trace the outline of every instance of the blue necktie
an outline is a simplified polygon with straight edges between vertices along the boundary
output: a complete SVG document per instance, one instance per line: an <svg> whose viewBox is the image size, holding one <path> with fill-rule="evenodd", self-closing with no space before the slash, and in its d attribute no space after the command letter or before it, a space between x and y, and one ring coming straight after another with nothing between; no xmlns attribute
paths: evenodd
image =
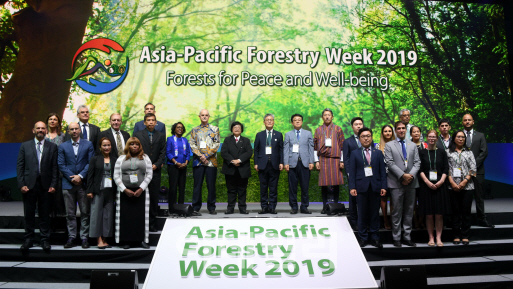
<svg viewBox="0 0 513 289"><path fill-rule="evenodd" d="M404 160L407 160L407 156L406 147L404 141L405 140L401 140L400 142L402 145L402 149Z"/></svg>
<svg viewBox="0 0 513 289"><path fill-rule="evenodd" d="M86 127L85 123L84 125L83 123L83 129L82 136L83 134L83 139L86 139L87 141L88 137Z"/></svg>
<svg viewBox="0 0 513 289"><path fill-rule="evenodd" d="M296 132L297 136L297 140L299 141L300 137L300 132L298 129Z"/></svg>

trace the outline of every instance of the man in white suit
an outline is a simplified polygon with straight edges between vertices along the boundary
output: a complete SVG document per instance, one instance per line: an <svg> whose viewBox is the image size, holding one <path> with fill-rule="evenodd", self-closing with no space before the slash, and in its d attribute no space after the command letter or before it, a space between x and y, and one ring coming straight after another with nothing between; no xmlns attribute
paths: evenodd
<svg viewBox="0 0 513 289"><path fill-rule="evenodd" d="M401 247L401 222L404 230L403 240L402 244L409 246L417 246L411 239L412 220L415 200L415 178L420 167L420 162L418 150L415 144L406 137L406 126L402 121L397 121L394 126L397 138L393 141L387 143L385 149L385 161L389 170L387 181L390 192L393 205L392 218L392 225L394 246Z"/></svg>
<svg viewBox="0 0 513 289"><path fill-rule="evenodd" d="M314 150L312 132L302 129L303 119L302 115L298 114L294 114L291 118L291 122L294 127L294 129L286 133L283 152L284 152L284 161L285 169L288 173L289 187L289 204L291 208L291 214L297 214L298 212L297 191L299 182L301 189L301 201L300 212L304 214L312 214L308 209L309 203L308 189L309 187L310 172L314 166Z"/></svg>

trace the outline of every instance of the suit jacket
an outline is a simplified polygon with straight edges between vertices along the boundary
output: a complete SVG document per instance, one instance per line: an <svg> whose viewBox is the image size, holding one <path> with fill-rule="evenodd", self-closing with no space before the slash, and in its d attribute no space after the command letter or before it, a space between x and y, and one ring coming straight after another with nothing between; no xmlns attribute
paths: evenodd
<svg viewBox="0 0 513 289"><path fill-rule="evenodd" d="M58 161L59 169L63 175L62 182L62 189L72 189L74 185L71 182L70 176L79 174L83 177L82 181L82 185L85 189L87 182L87 176L90 159L94 156L94 148L91 142L81 138L77 155L75 156L72 143L72 139L61 144L58 148Z"/></svg>
<svg viewBox="0 0 513 289"><path fill-rule="evenodd" d="M112 132L112 131L111 127L106 130L101 132L98 136L98 143L103 137L107 137L111 142L112 147L111 148L112 154L113 152L116 157L119 155L118 152L117 148L116 141L115 142L116 137ZM124 150L124 148L127 141L130 137L130 135L127 131L120 130L120 132L123 137L125 143L122 146ZM101 149L99 145L96 152L101 155ZM120 153L123 154L123 152Z"/></svg>
<svg viewBox="0 0 513 289"><path fill-rule="evenodd" d="M484 134L476 131L474 129L472 137L472 141L470 149L473 153L475 158L477 170L477 174L484 175L485 173L484 162L488 154L487 143ZM466 135L466 131L464 131L465 133Z"/></svg>
<svg viewBox="0 0 513 289"><path fill-rule="evenodd" d="M34 189L38 175L38 167L39 167L37 155L36 144L33 138L32 140L22 143L19 152L17 162L17 182L20 189L24 186L26 186L30 189ZM53 143L45 139L41 160L40 169L41 182L44 190L46 191L51 187L56 188L59 175L58 173L57 156L58 147Z"/></svg>
<svg viewBox="0 0 513 289"><path fill-rule="evenodd" d="M354 135L353 133L353 135L345 140L343 144L343 159L345 166L346 172L349 173L351 171L349 167L350 163L349 161L351 156L352 151L359 148L357 141Z"/></svg>
<svg viewBox="0 0 513 289"><path fill-rule="evenodd" d="M267 129L256 134L254 145L254 161L255 165L258 165L258 170L263 170L266 168L268 160L269 155L266 155L266 151ZM275 130L273 130L271 142L272 151L271 155L271 162L272 166L275 170L279 170L279 165L284 163L283 150L283 137L282 133Z"/></svg>
<svg viewBox="0 0 513 289"><path fill-rule="evenodd" d="M88 193L99 194L104 173L104 155L96 155L91 158L89 164L87 176L87 188L86 192ZM112 151L110 154L110 161L111 169L110 171L112 179L112 188L113 188L112 192L116 192L117 190L115 183L113 179L114 173L114 169L117 159L117 155L115 156Z"/></svg>
<svg viewBox="0 0 513 289"><path fill-rule="evenodd" d="M100 139L98 137L100 133L100 128L97 126L93 124L89 123L89 131L88 136L89 140L92 144L95 151L98 147L98 142ZM71 140L71 137L67 132L64 137L64 142ZM80 127L81 132L80 134L80 138L84 138L83 137L82 131L83 127Z"/></svg>
<svg viewBox="0 0 513 289"><path fill-rule="evenodd" d="M158 131L154 130L153 133L153 141L150 145L150 140L148 135L148 131L146 129L138 131L134 135L134 137L137 137L140 141L142 145L144 152L149 158L151 161L158 169L154 170L153 179L160 179L161 166L164 164L166 156L166 138L164 134Z"/></svg>
<svg viewBox="0 0 513 289"><path fill-rule="evenodd" d="M301 160L304 167L308 167L308 165L314 163L314 150L313 137L311 132L303 129L302 128L300 133L299 148L299 153L293 152L293 145L298 143L297 138L296 131L295 129L286 133L285 138L283 151L284 159L284 165L288 165L292 168L296 167L300 155L302 158Z"/></svg>
<svg viewBox="0 0 513 289"><path fill-rule="evenodd" d="M237 142L236 144L235 137L232 135L225 138L223 144L221 148L221 155L223 158L223 162L222 173L226 175L234 175L238 169L241 178L249 178L251 175L250 160L253 155L253 149L250 141L247 137L240 136L238 144ZM240 159L242 164L238 167L230 163L234 159Z"/></svg>
<svg viewBox="0 0 513 289"><path fill-rule="evenodd" d="M446 151L444 150L448 149L448 147L446 148L441 138L441 136L437 139L436 146L437 148ZM451 136L449 139L449 143L450 143L452 139L451 140Z"/></svg>
<svg viewBox="0 0 513 289"><path fill-rule="evenodd" d="M418 183L418 182L414 180L407 186L402 185L402 175L406 173L410 174L417 178L417 174L420 168L420 160L417 147L413 142L405 138L406 151L407 151L408 166L406 168L402 150L402 146L396 139L385 144L385 161L388 167L389 171L387 182L389 188L397 188L414 189Z"/></svg>
<svg viewBox="0 0 513 289"><path fill-rule="evenodd" d="M372 145L371 146L371 164L373 176L366 178L364 168L367 163L365 159L365 166L361 149L353 150L349 159L345 163L349 164L350 169L349 176L349 189L355 189L359 193L367 192L370 185L373 192L379 193L381 189L387 189L387 177L383 154Z"/></svg>
<svg viewBox="0 0 513 289"><path fill-rule="evenodd" d="M141 131L146 129L146 125L145 127L144 122L143 120L138 122L134 125L134 129L132 135L134 136L136 132ZM165 124L159 121L157 121L157 123L154 129L155 130L160 132L164 134L164 138L166 138L166 129Z"/></svg>

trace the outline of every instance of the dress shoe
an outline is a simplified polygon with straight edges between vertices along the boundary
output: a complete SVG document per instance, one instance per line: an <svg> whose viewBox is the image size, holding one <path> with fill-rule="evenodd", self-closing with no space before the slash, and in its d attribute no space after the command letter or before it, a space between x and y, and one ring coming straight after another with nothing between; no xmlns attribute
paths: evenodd
<svg viewBox="0 0 513 289"><path fill-rule="evenodd" d="M41 246L45 252L46 250L47 252L51 250L51 246L49 242L46 240L44 241L42 241L42 244Z"/></svg>
<svg viewBox="0 0 513 289"><path fill-rule="evenodd" d="M126 249L130 249L130 245L126 244L121 248Z"/></svg>
<svg viewBox="0 0 513 289"><path fill-rule="evenodd" d="M377 248L382 249L383 247L382 243L378 240L373 240L369 243L373 246Z"/></svg>
<svg viewBox="0 0 513 289"><path fill-rule="evenodd" d="M156 226L150 226L149 228L149 232L158 232L158 230L154 227Z"/></svg>
<svg viewBox="0 0 513 289"><path fill-rule="evenodd" d="M312 212L307 209L303 209L299 212L302 214L312 214Z"/></svg>
<svg viewBox="0 0 513 289"><path fill-rule="evenodd" d="M25 241L20 248L21 251L28 251L29 249L29 248L33 247L33 242L30 240L25 240Z"/></svg>
<svg viewBox="0 0 513 289"><path fill-rule="evenodd" d="M272 209L272 211L271 209L269 213L272 214L277 214L277 211L274 209Z"/></svg>
<svg viewBox="0 0 513 289"><path fill-rule="evenodd" d="M415 243L410 240L403 240L402 244L407 245L405 246L416 247L416 243Z"/></svg>
<svg viewBox="0 0 513 289"><path fill-rule="evenodd" d="M225 211L225 214L233 214L234 212L233 208L232 210L229 210Z"/></svg>
<svg viewBox="0 0 513 289"><path fill-rule="evenodd" d="M249 214L249 212L244 209L240 209L239 212L241 214Z"/></svg>
<svg viewBox="0 0 513 289"><path fill-rule="evenodd" d="M268 214L269 212L270 211L266 208L262 208L262 210L257 213L260 214Z"/></svg>
<svg viewBox="0 0 513 289"><path fill-rule="evenodd" d="M64 246L64 248L71 248L75 246L74 243L73 245L74 240L73 238L69 238Z"/></svg>
<svg viewBox="0 0 513 289"><path fill-rule="evenodd" d="M362 248L366 246L367 245L367 241L365 240L359 240L358 243L359 241L359 246Z"/></svg>
<svg viewBox="0 0 513 289"><path fill-rule="evenodd" d="M297 214L298 212L297 208L296 210L292 209L290 212L290 214Z"/></svg>
<svg viewBox="0 0 513 289"><path fill-rule="evenodd" d="M141 241L141 247L145 249L149 249L150 247L147 243L143 241L142 243Z"/></svg>
<svg viewBox="0 0 513 289"><path fill-rule="evenodd" d="M190 215L195 216L202 216L202 214L197 211L195 211Z"/></svg>
<svg viewBox="0 0 513 289"><path fill-rule="evenodd" d="M81 245L83 249L91 248L90 247L90 246L87 239L83 239L82 241L82 245Z"/></svg>
<svg viewBox="0 0 513 289"><path fill-rule="evenodd" d="M495 226L491 224L486 220L480 220L482 221L478 221L478 226L492 228L496 227Z"/></svg>
<svg viewBox="0 0 513 289"><path fill-rule="evenodd" d="M320 214L321 213L322 214L327 214L326 210L325 209L321 210Z"/></svg>
<svg viewBox="0 0 513 289"><path fill-rule="evenodd" d="M209 210L209 214L214 215L216 215L218 213L214 210Z"/></svg>
<svg viewBox="0 0 513 289"><path fill-rule="evenodd" d="M394 241L393 244L394 247L402 247L402 245L400 241Z"/></svg>

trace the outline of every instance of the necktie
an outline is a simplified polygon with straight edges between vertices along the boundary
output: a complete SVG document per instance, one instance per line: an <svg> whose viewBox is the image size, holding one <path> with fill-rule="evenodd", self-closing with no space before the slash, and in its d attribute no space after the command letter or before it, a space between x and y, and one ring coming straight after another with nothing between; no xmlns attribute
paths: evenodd
<svg viewBox="0 0 513 289"><path fill-rule="evenodd" d="M466 144L467 148L470 148L471 146L471 138L470 131L467 131Z"/></svg>
<svg viewBox="0 0 513 289"><path fill-rule="evenodd" d="M297 137L298 143L300 139L300 131L298 130L296 131Z"/></svg>
<svg viewBox="0 0 513 289"><path fill-rule="evenodd" d="M358 147L361 148L361 144L358 137L355 137Z"/></svg>
<svg viewBox="0 0 513 289"><path fill-rule="evenodd" d="M402 145L402 149L404 160L407 160L407 156L406 147L404 141L405 140L401 140L400 142Z"/></svg>
<svg viewBox="0 0 513 289"><path fill-rule="evenodd" d="M238 143L239 139L238 137L234 138L236 139L236 143Z"/></svg>
<svg viewBox="0 0 513 289"><path fill-rule="evenodd" d="M267 138L267 145L270 146L271 144L271 133L269 130Z"/></svg>
<svg viewBox="0 0 513 289"><path fill-rule="evenodd" d="M152 141L153 133L150 133L149 136L150 140L150 144L152 144Z"/></svg>
<svg viewBox="0 0 513 289"><path fill-rule="evenodd" d="M38 171L40 174L40 170L41 154L41 142L39 142L37 143L38 163Z"/></svg>
<svg viewBox="0 0 513 289"><path fill-rule="evenodd" d="M368 147L366 150L366 156L367 162L370 166L370 160L371 162L370 157L370 150Z"/></svg>
<svg viewBox="0 0 513 289"><path fill-rule="evenodd" d="M118 156L122 155L124 153L123 151L123 147L120 135L120 132L118 131L115 133L117 134L116 138L117 146Z"/></svg>
<svg viewBox="0 0 513 289"><path fill-rule="evenodd" d="M81 138L88 140L88 136L86 128L86 124L83 124L83 131L82 133L83 137Z"/></svg>

